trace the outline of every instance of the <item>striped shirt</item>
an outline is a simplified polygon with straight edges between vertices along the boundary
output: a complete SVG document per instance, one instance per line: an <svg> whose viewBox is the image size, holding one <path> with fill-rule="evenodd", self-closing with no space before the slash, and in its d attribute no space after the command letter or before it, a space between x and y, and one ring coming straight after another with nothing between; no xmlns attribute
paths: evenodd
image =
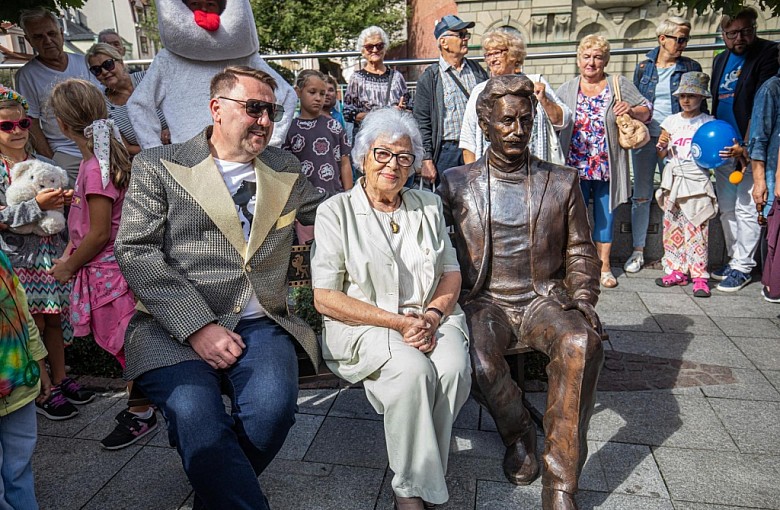
<svg viewBox="0 0 780 510"><path fill-rule="evenodd" d="M115 123L126 142L132 145L139 145L138 141L127 111L127 104L121 105L115 105L106 97L106 105L108 109L109 116ZM141 81L146 73L146 71L141 71L130 74L133 89L135 89ZM159 107L156 111L163 130L168 129L167 123Z"/></svg>
<svg viewBox="0 0 780 510"><path fill-rule="evenodd" d="M453 141L459 141L463 117L465 113L469 95L464 93L453 78L453 73L470 94L476 84L477 80L470 67L463 61L461 71L456 69L440 57L439 63L442 80L444 100L444 111L442 140ZM452 68L452 73L447 71Z"/></svg>

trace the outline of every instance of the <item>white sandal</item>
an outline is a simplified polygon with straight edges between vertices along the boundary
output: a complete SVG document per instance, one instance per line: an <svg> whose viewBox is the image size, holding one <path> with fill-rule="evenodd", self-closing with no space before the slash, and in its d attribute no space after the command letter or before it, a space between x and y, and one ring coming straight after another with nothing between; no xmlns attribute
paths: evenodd
<svg viewBox="0 0 780 510"><path fill-rule="evenodd" d="M601 276L600 281L601 285L606 288L613 288L617 287L618 283L616 278L610 270L606 272L601 272Z"/></svg>

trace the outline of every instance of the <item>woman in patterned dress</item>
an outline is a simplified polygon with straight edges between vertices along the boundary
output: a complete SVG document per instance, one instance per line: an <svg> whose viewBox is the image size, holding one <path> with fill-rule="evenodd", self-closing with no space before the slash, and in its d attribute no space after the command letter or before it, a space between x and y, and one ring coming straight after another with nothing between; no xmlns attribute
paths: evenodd
<svg viewBox="0 0 780 510"><path fill-rule="evenodd" d="M611 271L610 260L613 225L613 211L620 204L628 201L630 195L629 152L619 145L616 117L626 114L645 123L651 119L652 106L628 79L621 76L610 77L604 70L609 60L610 46L605 37L597 35L588 35L581 40L577 52L577 63L581 75L565 83L557 90L557 94L572 110L574 117L572 125L562 130L560 135L561 145L567 154L566 164L578 170L582 192L586 203L593 197L594 209L593 239L596 245L602 265L601 272L601 285L608 288L617 287L617 281ZM614 91L615 83L619 85L622 101L617 101Z"/></svg>

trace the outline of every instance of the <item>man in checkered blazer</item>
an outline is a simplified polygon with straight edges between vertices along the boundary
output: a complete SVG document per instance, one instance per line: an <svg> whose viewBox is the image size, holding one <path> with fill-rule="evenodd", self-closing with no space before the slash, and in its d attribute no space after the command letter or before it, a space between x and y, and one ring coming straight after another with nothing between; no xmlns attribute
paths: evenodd
<svg viewBox="0 0 780 510"><path fill-rule="evenodd" d="M246 67L230 67L212 79L210 109L214 124L187 142L146 150L135 158L115 250L121 269L139 302L125 337L126 374L167 417L171 443L177 447L186 473L195 491L195 508L269 508L256 478L280 449L295 418L298 371L295 343L301 345L315 366L320 356L314 333L304 322L288 312L286 276L296 218L305 226L313 223L318 204L326 197L310 185L293 155L266 145L282 112L274 97L275 82L268 74ZM230 414L226 413L221 394L231 398Z"/></svg>

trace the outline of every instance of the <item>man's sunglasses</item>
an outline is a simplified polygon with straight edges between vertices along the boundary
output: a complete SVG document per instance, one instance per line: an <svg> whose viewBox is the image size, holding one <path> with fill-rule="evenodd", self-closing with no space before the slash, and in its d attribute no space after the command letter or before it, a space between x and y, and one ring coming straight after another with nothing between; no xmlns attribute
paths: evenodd
<svg viewBox="0 0 780 510"><path fill-rule="evenodd" d="M98 65L90 66L89 70L95 77L99 77L103 70L109 72L115 69L115 60L110 58Z"/></svg>
<svg viewBox="0 0 780 510"><path fill-rule="evenodd" d="M445 33L444 36L452 37L456 37L462 40L469 40L471 36L470 32L465 31L461 31L463 32L455 32L457 33L449 32Z"/></svg>
<svg viewBox="0 0 780 510"><path fill-rule="evenodd" d="M15 121L4 121L0 122L0 131L7 132L12 132L17 126L23 130L27 130L31 127L32 123L29 118L25 118Z"/></svg>
<svg viewBox="0 0 780 510"><path fill-rule="evenodd" d="M690 39L689 37L677 37L672 35L664 34L663 34L665 38L675 41L678 45L683 45L688 43Z"/></svg>
<svg viewBox="0 0 780 510"><path fill-rule="evenodd" d="M365 44L363 47L366 51L370 53L374 51L380 52L384 50L385 48L385 44L380 42L381 43L373 44Z"/></svg>
<svg viewBox="0 0 780 510"><path fill-rule="evenodd" d="M235 99L222 96L219 96L218 99L223 99L232 101L243 105L247 114L248 115L253 118L261 118L265 112L273 122L277 122L281 121L284 115L285 111L282 105L270 103L255 99L249 99L245 101Z"/></svg>

